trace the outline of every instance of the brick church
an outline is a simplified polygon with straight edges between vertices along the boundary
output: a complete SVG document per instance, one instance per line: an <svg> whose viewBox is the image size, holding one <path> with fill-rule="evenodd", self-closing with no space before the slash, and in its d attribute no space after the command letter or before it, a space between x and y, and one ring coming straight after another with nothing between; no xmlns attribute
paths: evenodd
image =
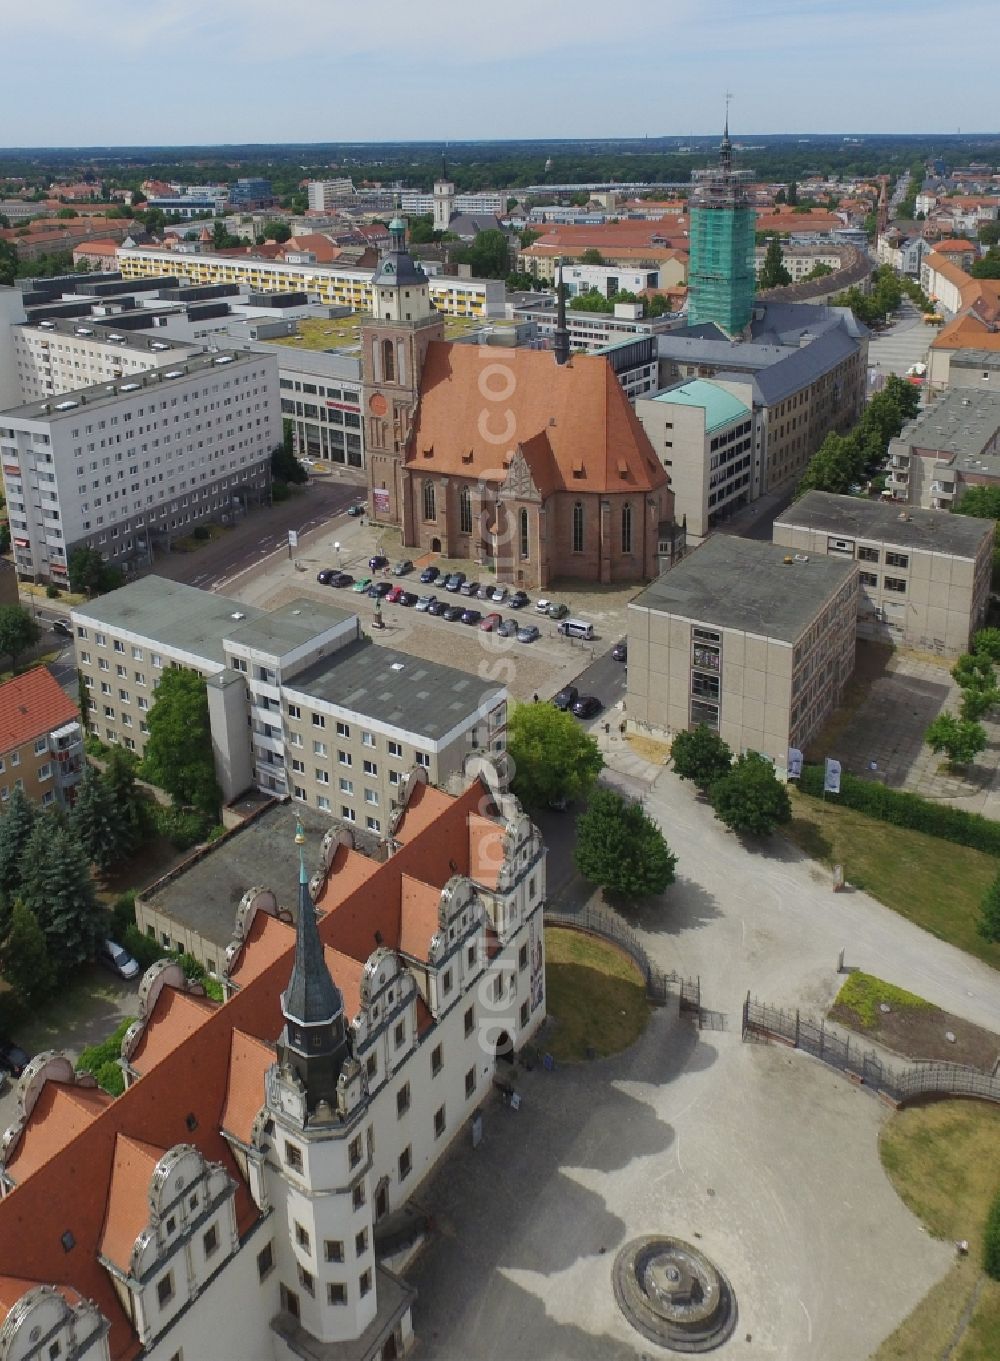
<svg viewBox="0 0 1000 1361"><path fill-rule="evenodd" d="M607 360L600 356L570 355L568 334L562 317L553 351L514 349L445 342L443 320L430 304L427 281L406 250L404 221L397 215L390 224L390 242L374 276L374 316L362 329L365 420L371 519L400 527L404 547L485 563L495 570L498 581L530 588L548 587L556 577L607 583L647 580L659 574L659 546L673 527L673 497L665 472Z"/></svg>

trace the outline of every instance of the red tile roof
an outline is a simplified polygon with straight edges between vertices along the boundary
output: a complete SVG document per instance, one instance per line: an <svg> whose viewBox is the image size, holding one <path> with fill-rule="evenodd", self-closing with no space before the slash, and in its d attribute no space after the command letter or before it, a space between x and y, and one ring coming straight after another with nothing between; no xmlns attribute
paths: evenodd
<svg viewBox="0 0 1000 1361"><path fill-rule="evenodd" d="M68 697L46 667L38 666L0 686L0 753L6 753L79 718L78 707Z"/></svg>
<svg viewBox="0 0 1000 1361"><path fill-rule="evenodd" d="M274 1045L234 1028L231 1038L230 1062L226 1097L221 1116L221 1128L244 1143L250 1145L253 1124L264 1104L264 1081L266 1073L276 1060Z"/></svg>
<svg viewBox="0 0 1000 1361"><path fill-rule="evenodd" d="M49 1080L43 1087L15 1147L6 1162L7 1171L15 1182L21 1182L61 1151L67 1141L84 1128L112 1101L112 1097L97 1087L89 1088Z"/></svg>
<svg viewBox="0 0 1000 1361"><path fill-rule="evenodd" d="M516 448L521 447L543 495L556 490L597 493L650 491L666 485L667 476L606 358L596 355L576 355L560 366L551 352L518 348L498 354L492 365L503 372L502 384L511 388L495 415L513 423L509 442L498 448L494 431L483 417L491 414L479 383L489 371L477 347L445 342L430 343L421 376L419 405L405 462L409 469L502 483Z"/></svg>
<svg viewBox="0 0 1000 1361"><path fill-rule="evenodd" d="M961 253L976 252L976 246L970 240L958 238L939 240L935 245L934 250L939 253Z"/></svg>
<svg viewBox="0 0 1000 1361"><path fill-rule="evenodd" d="M150 1220L149 1190L153 1172L167 1149L120 1133L116 1139L112 1172L105 1219L98 1250L122 1271L128 1272L135 1241Z"/></svg>

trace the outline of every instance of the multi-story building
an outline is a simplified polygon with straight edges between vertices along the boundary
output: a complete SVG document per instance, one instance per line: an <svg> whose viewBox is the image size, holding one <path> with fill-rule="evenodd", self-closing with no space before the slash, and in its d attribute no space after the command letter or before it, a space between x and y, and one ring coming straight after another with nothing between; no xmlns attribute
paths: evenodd
<svg viewBox="0 0 1000 1361"><path fill-rule="evenodd" d="M228 202L233 209L239 211L260 209L269 207L275 202L271 183L268 179L240 177L228 189Z"/></svg>
<svg viewBox="0 0 1000 1361"><path fill-rule="evenodd" d="M293 440L296 454L308 458L320 458L336 464L361 470L365 463L361 362L357 355L305 349L290 345L268 345L264 343L252 346L256 351L274 353L278 360L282 418L293 421Z"/></svg>
<svg viewBox="0 0 1000 1361"><path fill-rule="evenodd" d="M686 523L689 542L704 538L716 524L759 496L752 380L712 380L696 378L636 400L636 413L669 474L676 518Z"/></svg>
<svg viewBox="0 0 1000 1361"><path fill-rule="evenodd" d="M78 710L46 667L39 666L0 685L0 806L6 804L14 789L21 789L28 799L45 807L56 803L71 807L83 769L83 737Z"/></svg>
<svg viewBox="0 0 1000 1361"><path fill-rule="evenodd" d="M924 257L932 252L935 248L924 236L919 234L905 235L896 228L892 228L878 236L876 252L879 264L888 264L899 273L919 278Z"/></svg>
<svg viewBox="0 0 1000 1361"><path fill-rule="evenodd" d="M383 836L409 770L419 767L434 784L443 785L462 771L469 754L502 752L506 733L506 697L503 688L442 664L420 660L363 638L358 615L303 597L267 613L223 596L149 576L74 609L77 664L89 697L92 728L102 739L142 755L157 684L164 667L185 666L205 677L216 776L226 802L253 785L269 794L284 795Z"/></svg>
<svg viewBox="0 0 1000 1361"><path fill-rule="evenodd" d="M193 193L148 199L146 205L147 209L157 209L166 214L187 220L211 218L223 210L226 201L225 197L209 196L201 197Z"/></svg>
<svg viewBox="0 0 1000 1361"><path fill-rule="evenodd" d="M188 255L170 251L122 247L118 264L126 280L176 275L197 283L235 283L249 286L253 292L304 292L319 302L349 306L353 311L371 312L375 303L372 270L329 265L297 264L251 256L232 256L204 253ZM477 280L440 275L426 280L434 308L447 315L466 317L504 316L505 288L503 280Z"/></svg>
<svg viewBox="0 0 1000 1361"><path fill-rule="evenodd" d="M69 558L76 546L86 544L125 569L150 562L153 544L185 534L200 521L234 519L248 501L260 502L270 494L270 454L281 438L277 364L273 356L231 350L208 354L194 354L166 369L149 369L110 384L98 384L0 413L0 456L18 576L26 579L67 584Z"/></svg>
<svg viewBox="0 0 1000 1361"><path fill-rule="evenodd" d="M456 192L455 185L445 177L435 182L433 193L402 190L400 194L399 205L402 212L409 215L435 214L435 229L446 230L454 215L468 214L475 216L500 217L505 213L507 196L502 190L485 190L462 193ZM439 221L445 225L438 227Z"/></svg>
<svg viewBox="0 0 1000 1361"><path fill-rule="evenodd" d="M596 292L608 298L619 292L640 293L646 289L658 289L660 285L660 273L658 269L642 269L603 265L591 265L569 262L562 267L562 278L567 298L571 299L576 296Z"/></svg>
<svg viewBox="0 0 1000 1361"><path fill-rule="evenodd" d="M191 347L184 343L130 329L117 329L113 323L94 325L90 318L57 318L16 326L12 330L17 378L22 402L34 401L93 385L113 383L154 369L171 368L191 355Z"/></svg>
<svg viewBox="0 0 1000 1361"><path fill-rule="evenodd" d="M590 312L567 308L565 322L569 334L571 350L592 354L603 351L608 346L640 337L655 337L679 326L681 320L676 316L664 315L653 318L642 317L641 308L629 303L618 303L613 313ZM535 326L539 339L552 344L558 324L557 308L553 299L532 294L531 300L513 305L510 309L513 320L518 323L530 323Z"/></svg>
<svg viewBox="0 0 1000 1361"><path fill-rule="evenodd" d="M352 179L343 177L338 179L309 181L307 185L308 208L310 212L327 212L339 206L350 204L356 195Z"/></svg>
<svg viewBox="0 0 1000 1361"><path fill-rule="evenodd" d="M138 994L138 1017L121 1045L125 1092L112 1099L61 1055L42 1054L29 1065L19 1088L18 1109L0 1147L0 1339L9 1355L111 1361L140 1354L150 1361L223 1354L255 1361L316 1357L385 1361L405 1355L413 1344L413 1288L385 1264L401 1241L388 1216L406 1206L491 1092L498 1065L533 1038L545 1015L544 937L545 853L539 834L513 799L477 781L455 799L414 781L383 862L356 853L349 834L328 833L318 851L304 833L293 900L237 878L233 938L220 971L227 1000L215 1006L172 960L152 966Z"/></svg>
<svg viewBox="0 0 1000 1361"><path fill-rule="evenodd" d="M790 275L792 284L796 284L807 278L817 265L826 266L829 270L838 271L842 268L846 249L842 246L809 246L799 247L783 244L782 249L783 264ZM754 256L755 279L760 274L768 248L764 245L755 247Z"/></svg>
<svg viewBox="0 0 1000 1361"><path fill-rule="evenodd" d="M890 442L887 488L893 500L936 510L950 510L965 491L976 485L996 485L1000 476L1000 391L959 386L944 391Z"/></svg>
<svg viewBox="0 0 1000 1361"><path fill-rule="evenodd" d="M783 766L790 748L804 750L836 708L854 666L859 564L810 554L794 554L776 545L719 534L712 536L629 603L627 703L628 722L637 730L671 734L704 724L719 733L735 751L755 750Z"/></svg>
<svg viewBox="0 0 1000 1361"><path fill-rule="evenodd" d="M738 335L750 323L755 284L754 259L756 216L747 188L752 172L735 169L727 119L717 168L695 172L690 212L690 246L688 318L691 324L714 323L729 335Z"/></svg>
<svg viewBox="0 0 1000 1361"><path fill-rule="evenodd" d="M985 621L989 598L995 531L995 521L916 508L903 511L888 503L812 491L798 500L774 521L773 542L799 552L857 562L859 569L857 635L955 657L968 650L972 635Z"/></svg>

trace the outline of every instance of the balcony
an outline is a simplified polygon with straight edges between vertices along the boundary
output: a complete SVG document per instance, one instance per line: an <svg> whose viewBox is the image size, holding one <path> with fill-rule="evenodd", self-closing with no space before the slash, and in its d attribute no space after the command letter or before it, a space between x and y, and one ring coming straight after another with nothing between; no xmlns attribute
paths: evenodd
<svg viewBox="0 0 1000 1361"><path fill-rule="evenodd" d="M252 735L254 745L258 752L272 753L282 761L284 757L284 742L280 729L269 734L255 728Z"/></svg>

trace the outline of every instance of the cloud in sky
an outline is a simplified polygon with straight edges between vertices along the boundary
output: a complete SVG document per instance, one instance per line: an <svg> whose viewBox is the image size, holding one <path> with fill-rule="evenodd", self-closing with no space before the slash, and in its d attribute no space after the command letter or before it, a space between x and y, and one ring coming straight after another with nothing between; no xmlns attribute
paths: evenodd
<svg viewBox="0 0 1000 1361"><path fill-rule="evenodd" d="M3 140L12 145L361 140L397 138L601 136L710 132L719 126L725 88L734 91L733 127L752 132L983 130L995 108L989 63L957 62L947 71L933 38L942 18L941 0L713 0L635 0L620 8L589 0L510 0L489 10L464 0L430 0L369 6L337 0L299 0L286 11L272 0L180 0L123 7L119 0L91 0L82 18L78 0L48 0L36 10L18 5L4 20L7 51L18 55L5 72ZM953 0L946 13L951 32L977 35L987 49L1000 33L995 0Z"/></svg>

